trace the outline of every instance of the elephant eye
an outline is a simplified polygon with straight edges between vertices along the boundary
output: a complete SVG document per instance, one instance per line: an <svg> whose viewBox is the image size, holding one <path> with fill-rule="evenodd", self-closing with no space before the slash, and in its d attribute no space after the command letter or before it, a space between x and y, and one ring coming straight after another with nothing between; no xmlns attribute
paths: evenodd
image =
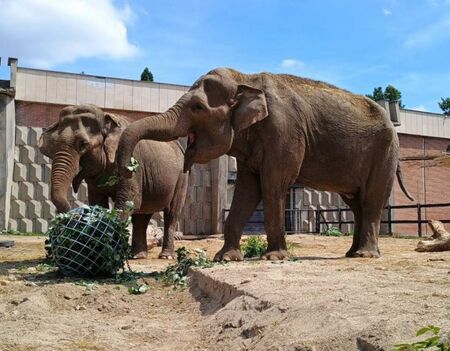
<svg viewBox="0 0 450 351"><path fill-rule="evenodd" d="M200 103L194 103L196 104L192 105L192 109L194 112L198 112L204 110L204 106Z"/></svg>
<svg viewBox="0 0 450 351"><path fill-rule="evenodd" d="M89 148L90 144L88 141L84 140L83 140L78 143L78 148L79 152L84 152Z"/></svg>

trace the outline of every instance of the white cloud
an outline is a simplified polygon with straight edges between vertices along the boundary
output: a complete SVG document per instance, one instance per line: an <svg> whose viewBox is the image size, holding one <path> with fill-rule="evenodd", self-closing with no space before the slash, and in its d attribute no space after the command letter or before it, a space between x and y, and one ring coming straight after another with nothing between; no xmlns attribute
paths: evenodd
<svg viewBox="0 0 450 351"><path fill-rule="evenodd" d="M416 107L413 107L410 109L418 111L427 112L427 110L424 105L420 105Z"/></svg>
<svg viewBox="0 0 450 351"><path fill-rule="evenodd" d="M450 38L450 16L445 16L440 19L434 23L414 33L408 37L404 43L405 47L410 49L417 48L428 47L439 42L442 42Z"/></svg>
<svg viewBox="0 0 450 351"><path fill-rule="evenodd" d="M73 62L77 59L97 57L111 59L120 59L134 56L138 51L137 47L130 43L127 37L127 26L133 19L133 12L127 4L122 8L115 6L111 0L68 0L64 1L40 0L0 0L0 53L4 56L18 57L20 61L42 68L48 68L60 64Z"/></svg>
<svg viewBox="0 0 450 351"><path fill-rule="evenodd" d="M305 66L304 62L301 61L296 59L292 59L288 58L289 59L284 59L281 63L281 68L293 71L297 71L302 70Z"/></svg>
<svg viewBox="0 0 450 351"><path fill-rule="evenodd" d="M392 15L392 12L391 11L387 9L383 9L383 14L386 16Z"/></svg>

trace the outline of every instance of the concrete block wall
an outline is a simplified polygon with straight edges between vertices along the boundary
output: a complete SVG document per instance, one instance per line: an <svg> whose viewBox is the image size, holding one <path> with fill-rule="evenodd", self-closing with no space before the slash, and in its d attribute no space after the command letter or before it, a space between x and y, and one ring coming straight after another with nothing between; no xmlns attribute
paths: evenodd
<svg viewBox="0 0 450 351"><path fill-rule="evenodd" d="M336 193L320 191L308 188L300 188L295 190L296 194L297 203L294 204L294 208L315 210L319 209L342 208L346 208L348 207L342 200L340 196ZM301 224L300 228L302 232L315 232L316 218L314 213L307 215L305 213L301 220ZM334 212L322 212L323 217L320 219L328 221L338 221L338 211ZM341 212L341 217L342 221L353 221L353 213L350 211ZM353 224L343 224L341 228L341 232L346 232L353 231ZM322 223L321 231L326 230L327 226ZM331 226L338 227L337 223L328 225Z"/></svg>
<svg viewBox="0 0 450 351"><path fill-rule="evenodd" d="M211 170L211 164L209 163L204 165L197 164L193 166L189 178L189 184L186 197L185 205L183 210L182 217L179 222L179 228L186 234L211 234L211 201L212 193Z"/></svg>
<svg viewBox="0 0 450 351"><path fill-rule="evenodd" d="M41 154L37 147L37 143L42 133L42 128L38 127L31 127L17 126L16 131L14 159L14 165L10 200L11 208L9 216L8 228L24 232L46 232L49 226L49 221L55 214L55 208L50 199L50 186L51 164L50 159ZM71 206L77 207L87 202L87 186L83 183L80 187L77 195L70 191L68 196Z"/></svg>
<svg viewBox="0 0 450 351"><path fill-rule="evenodd" d="M37 143L42 133L43 129L39 127L16 126L16 132L10 206L9 220L7 224L9 229L25 232L46 232L49 226L49 220L55 216L55 208L50 198L51 160L40 153L37 147ZM194 165L189 179L189 185L185 204L179 224L178 229L187 234L211 234L211 167L209 163L205 165ZM70 190L68 196L69 201L72 207L78 207L88 201L86 185L83 181L76 195ZM154 218L158 225L162 225L162 214L155 214Z"/></svg>

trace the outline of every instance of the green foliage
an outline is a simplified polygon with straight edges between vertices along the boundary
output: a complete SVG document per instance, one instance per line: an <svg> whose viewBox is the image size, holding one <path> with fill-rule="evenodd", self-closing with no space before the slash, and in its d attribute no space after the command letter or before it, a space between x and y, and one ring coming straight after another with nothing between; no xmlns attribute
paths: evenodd
<svg viewBox="0 0 450 351"><path fill-rule="evenodd" d="M117 171L112 175L110 176L105 175L101 177L100 178L97 182L96 186L100 188L105 187L110 187L114 186L119 183L120 177ZM134 173L136 172L140 165L138 160L136 158L132 157L131 157L130 161L127 165L126 168L130 171Z"/></svg>
<svg viewBox="0 0 450 351"><path fill-rule="evenodd" d="M250 235L248 238L244 239L241 248L245 258L259 257L266 252L267 248L267 242L265 238L261 235ZM286 241L287 251L290 253L294 250L295 244L289 241Z"/></svg>
<svg viewBox="0 0 450 351"><path fill-rule="evenodd" d="M104 175L97 181L97 182L96 186L99 188L107 187L111 187L117 184L118 184L120 178L118 174L116 173L110 176Z"/></svg>
<svg viewBox="0 0 450 351"><path fill-rule="evenodd" d="M142 73L141 74L141 81L148 81L153 82L154 80L154 78L152 72L147 68L149 67L145 67Z"/></svg>
<svg viewBox="0 0 450 351"><path fill-rule="evenodd" d="M139 167L139 161L135 158L132 156L129 163L127 164L126 168L130 171L134 173L136 172Z"/></svg>
<svg viewBox="0 0 450 351"><path fill-rule="evenodd" d="M330 227L329 227L325 230L320 233L320 235L327 236L332 236L337 237L344 236L344 232L343 234L338 228L332 226Z"/></svg>
<svg viewBox="0 0 450 351"><path fill-rule="evenodd" d="M83 206L65 213L57 214L52 221L52 227L48 232L49 238L46 242L47 257L66 275L94 276L99 275L115 275L119 269L123 269L124 265L130 254L130 247L128 243L129 234L128 229L129 220L124 222L120 218L120 212L114 209L110 210L97 206Z"/></svg>
<svg viewBox="0 0 450 351"><path fill-rule="evenodd" d="M213 262L208 259L205 251L198 249L191 251L184 247L181 247L176 250L177 256L177 263L169 266L167 268L165 271L159 273L156 278L157 280L162 282L167 285L172 285L174 289L186 287L187 281L187 277L188 271L190 267L195 267L208 268L213 266Z"/></svg>
<svg viewBox="0 0 450 351"><path fill-rule="evenodd" d="M0 234L4 235L8 235L25 236L43 236L47 235L45 233L35 232L22 232L12 229L2 229L4 230L0 231Z"/></svg>
<svg viewBox="0 0 450 351"><path fill-rule="evenodd" d="M446 116L450 116L450 97L446 98L441 98L441 102L438 102L438 104L441 109Z"/></svg>
<svg viewBox="0 0 450 351"><path fill-rule="evenodd" d="M385 89L384 94L385 100L390 101L399 101L399 104L402 109L404 106L403 104L402 106L401 99L402 95L400 91L393 86L392 85L388 85Z"/></svg>
<svg viewBox="0 0 450 351"><path fill-rule="evenodd" d="M383 100L384 99L384 95L382 87L376 87L375 89L374 87L373 94L371 95L369 94L365 95L375 101Z"/></svg>
<svg viewBox="0 0 450 351"><path fill-rule="evenodd" d="M86 291L91 291L97 289L98 285L99 284L95 281L87 281L82 279L73 283L74 285L84 287Z"/></svg>
<svg viewBox="0 0 450 351"><path fill-rule="evenodd" d="M402 96L401 92L392 85L387 85L383 93L383 91L382 87L378 87L374 88L373 92L374 93L365 95L375 101L384 100L386 100L390 102L395 101L399 101L399 105L401 109L405 107L405 105L403 105L401 100Z"/></svg>
<svg viewBox="0 0 450 351"><path fill-rule="evenodd" d="M141 284L137 284L128 288L129 295L130 294L137 295L146 293L150 287L145 283Z"/></svg>
<svg viewBox="0 0 450 351"><path fill-rule="evenodd" d="M244 240L243 239L243 244L241 245L241 249L243 253L245 258L260 257L267 249L267 241L260 235L252 235Z"/></svg>
<svg viewBox="0 0 450 351"><path fill-rule="evenodd" d="M427 333L431 333L431 336L421 341L416 342L412 343L403 343L394 345L394 351L405 351L424 350L428 349L432 350L445 351L450 351L450 332L446 333L441 332L441 328L433 325L429 325L422 328L417 331L416 336L421 336Z"/></svg>

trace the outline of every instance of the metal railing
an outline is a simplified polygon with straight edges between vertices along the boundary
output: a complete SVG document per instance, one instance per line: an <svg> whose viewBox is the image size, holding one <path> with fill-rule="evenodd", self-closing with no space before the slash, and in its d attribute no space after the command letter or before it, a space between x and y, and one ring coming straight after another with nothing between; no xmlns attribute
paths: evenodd
<svg viewBox="0 0 450 351"><path fill-rule="evenodd" d="M347 207L335 207L337 208L317 209L285 209L285 229L286 233L309 233L313 232L320 233L323 225L336 225L341 232L343 225L354 225L354 220L345 220L343 214L352 210ZM388 234L393 234L393 224L417 224L417 233L420 238L423 234L422 225L428 223L429 219L424 216L423 210L429 208L450 208L450 203L421 204L420 203L412 205L388 205L385 209L384 220L381 221L382 224L387 224L387 230ZM416 219L394 219L394 212L397 210L404 210L407 209L416 209ZM258 225L263 226L265 220L256 214L263 213L264 209L257 209L252 217L248 222L248 225ZM337 213L337 219L330 220L324 217L328 213ZM432 218L445 223L450 223L450 219L446 219ZM224 220L230 209L224 209Z"/></svg>

